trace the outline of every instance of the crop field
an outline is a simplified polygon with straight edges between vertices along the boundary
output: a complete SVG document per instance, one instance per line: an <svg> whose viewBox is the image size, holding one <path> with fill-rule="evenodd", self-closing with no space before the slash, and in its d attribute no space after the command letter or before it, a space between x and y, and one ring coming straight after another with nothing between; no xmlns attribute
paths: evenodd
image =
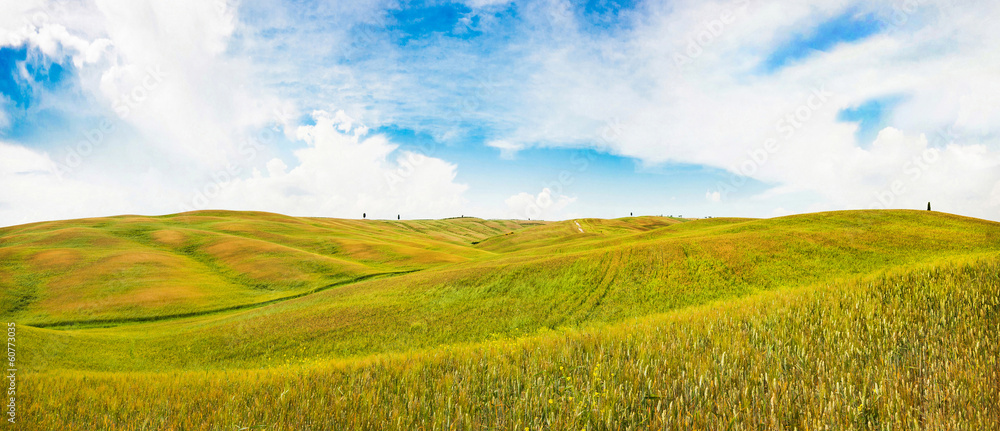
<svg viewBox="0 0 1000 431"><path fill-rule="evenodd" d="M995 428L1000 418L1000 224L932 211L832 211L770 219L638 217L547 222L464 218L406 221L299 218L267 213L207 211L156 217L128 216L38 223L0 229L0 314L16 326L18 429L199 430L460 430L915 429L958 430Z"/></svg>

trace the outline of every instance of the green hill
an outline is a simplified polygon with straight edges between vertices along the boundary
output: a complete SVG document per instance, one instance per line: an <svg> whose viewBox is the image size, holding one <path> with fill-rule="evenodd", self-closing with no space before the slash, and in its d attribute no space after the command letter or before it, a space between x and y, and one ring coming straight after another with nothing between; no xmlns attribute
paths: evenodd
<svg viewBox="0 0 1000 431"><path fill-rule="evenodd" d="M364 221L289 217L275 214L217 211L205 211L160 217L126 216L40 223L0 229L0 291L3 296L2 314L33 325L124 319L143 319L237 308L274 301L362 279L429 268L438 265L472 260L490 254L470 247L471 242L539 223L465 218L442 221Z"/></svg>
<svg viewBox="0 0 1000 431"><path fill-rule="evenodd" d="M0 229L3 316L20 325L22 367L36 379L65 393L35 399L38 406L61 411L67 396L95 407L101 400L74 387L81 377L100 383L101 388L127 391L161 378L141 400L149 404L188 395L200 400L192 410L225 423L225 427L272 424L278 429L301 429L307 416L334 429L372 423L377 417L363 408L386 404L395 429L449 429L453 419L468 429L500 421L486 406L498 402L512 410L504 428L617 429L613 424L658 424L663 428L717 427L716 417L739 418L738 424L773 413L772 424L813 428L824 423L821 401L840 393L834 413L839 419L857 407L863 424L904 420L915 399L903 393L906 383L942 375L880 375L912 365L921 349L935 348L943 363L961 353L982 361L926 373L961 373L953 388L969 409L983 407L969 392L999 381L987 355L996 352L996 343L967 345L973 335L993 341L982 329L997 324L1000 223L926 211L842 211L766 219L713 219L686 221L652 216L612 220L584 219L550 223L463 218L432 221L367 221L288 217L274 214L212 211L157 217L128 216L33 224ZM154 428L188 429L173 409L158 407L142 418L116 412L112 425L144 419ZM926 338L930 331L971 330L943 337L937 345L914 345L914 333ZM257 416L245 423L208 408L247 410ZM778 406L799 416L766 412L771 390ZM276 410L269 414L250 394L262 395ZM735 409L708 415L712 402ZM489 393L487 375L506 383ZM584 387L559 378L591 379ZM118 399L118 405L136 407L137 399ZM927 380L944 396L952 389ZM890 385L875 393L862 384ZM780 380L757 382L757 372ZM979 424L973 414L956 423ZM295 392L294 400L281 401L287 391ZM680 384L657 376L676 375ZM343 398L352 389L364 394Z"/></svg>

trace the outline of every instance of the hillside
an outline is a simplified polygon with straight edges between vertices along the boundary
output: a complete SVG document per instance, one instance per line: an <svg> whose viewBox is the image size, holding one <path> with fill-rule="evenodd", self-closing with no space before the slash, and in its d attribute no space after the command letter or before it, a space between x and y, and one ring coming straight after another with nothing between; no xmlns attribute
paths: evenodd
<svg viewBox="0 0 1000 431"><path fill-rule="evenodd" d="M536 335L540 332L605 324L762 292L811 286L935 262L995 255L1000 249L1000 224L938 213L911 211L863 211L813 214L764 220L712 219L680 223L671 219L579 220L583 234L572 221L525 227L519 223L462 219L410 222L297 219L265 214L215 213L157 218L119 218L60 223L4 230L2 252L19 256L18 265L32 265L39 255L68 249L67 231L89 230L84 236L90 261L36 281L32 300L4 315L37 328L32 338L44 347L50 367L102 370L152 370L253 367L276 363L297 363ZM166 255L188 265L154 266L159 269L119 273L134 288L112 291L91 273L102 265L128 271L134 255ZM173 305L151 298L145 308L120 300L179 283L187 286ZM184 233L186 239L169 245L157 243L165 231ZM65 295L64 280L86 280L71 285L77 295ZM11 280L24 280L25 273L10 264ZM16 286L4 292L10 297L20 292Z"/></svg>
<svg viewBox="0 0 1000 431"><path fill-rule="evenodd" d="M136 320L237 308L274 301L359 280L429 268L438 265L472 260L490 254L470 247L471 242L541 223L517 221L487 221L473 218L409 221L368 221L289 217L276 214L218 211L205 211L158 217L126 216L40 223L0 229L0 314L34 325L129 319Z"/></svg>
<svg viewBox="0 0 1000 431"><path fill-rule="evenodd" d="M107 373L61 370L29 374L24 384L23 417L37 418L24 429L151 429L180 430L269 429L279 430L340 429L684 430L689 429L990 429L1000 417L1000 337L1000 264L994 259L935 265L819 287L769 293L652 316L612 326L399 354L383 354L357 360L325 360L302 366L275 366L280 358L261 358L259 370Z"/></svg>
<svg viewBox="0 0 1000 431"><path fill-rule="evenodd" d="M277 214L211 211L159 217L126 216L43 223L0 229L0 282L3 319L17 323L23 416L38 418L25 429L418 429L652 429L897 428L976 429L1000 419L996 327L1000 318L1000 223L926 211L844 211L765 219L713 219L686 221L654 217L607 220L585 219L551 223L473 219L385 221L285 217Z"/></svg>

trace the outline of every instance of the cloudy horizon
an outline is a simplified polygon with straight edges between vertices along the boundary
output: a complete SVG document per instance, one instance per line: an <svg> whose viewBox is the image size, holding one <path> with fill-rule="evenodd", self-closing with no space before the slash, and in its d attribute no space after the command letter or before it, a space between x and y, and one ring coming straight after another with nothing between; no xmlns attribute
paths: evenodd
<svg viewBox="0 0 1000 431"><path fill-rule="evenodd" d="M701 1L613 1L518 0L305 2L98 0L5 2L0 13L0 227L45 220L128 214L160 215L200 209L259 210L298 216L401 218L478 217L552 219L656 215L768 217L829 210L884 208L924 209L929 201L935 210L1000 221L1000 54L999 3L951 0L765 2L757 0Z"/></svg>

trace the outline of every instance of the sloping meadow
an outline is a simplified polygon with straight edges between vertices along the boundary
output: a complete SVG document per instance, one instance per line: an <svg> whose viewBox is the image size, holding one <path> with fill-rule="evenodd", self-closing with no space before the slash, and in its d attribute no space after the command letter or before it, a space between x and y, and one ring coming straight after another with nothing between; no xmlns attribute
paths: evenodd
<svg viewBox="0 0 1000 431"><path fill-rule="evenodd" d="M405 222L293 218L265 213L204 212L193 215L96 219L6 228L0 234L0 268L6 319L18 322L19 412L28 429L514 429L976 429L998 421L997 349L1000 234L999 223L923 211L844 211L759 220L721 219L687 221L650 217L530 225L468 218ZM180 296L173 303L154 296L157 292ZM152 302L129 303L121 298L138 296ZM104 284L110 278L125 280L125 285Z"/></svg>
<svg viewBox="0 0 1000 431"><path fill-rule="evenodd" d="M27 374L23 380L22 418L27 429L395 429L401 430L544 429L735 429L990 429L1000 421L1000 264L994 259L925 266L860 280L771 293L639 319L604 328L556 332L535 337L322 363L257 370L106 373L59 371Z"/></svg>

